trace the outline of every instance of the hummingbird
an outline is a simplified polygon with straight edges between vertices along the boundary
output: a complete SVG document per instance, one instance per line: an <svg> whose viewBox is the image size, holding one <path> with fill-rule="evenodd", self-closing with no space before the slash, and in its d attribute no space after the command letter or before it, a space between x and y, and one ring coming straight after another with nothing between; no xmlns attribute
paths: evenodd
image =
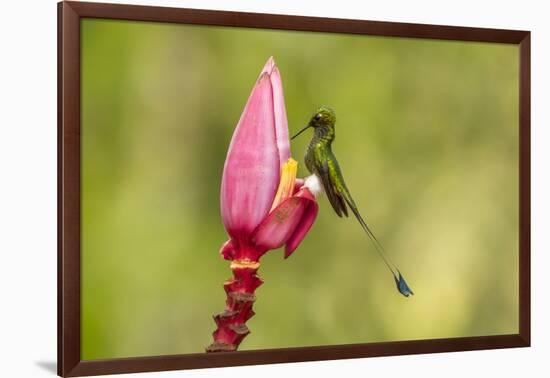
<svg viewBox="0 0 550 378"><path fill-rule="evenodd" d="M330 107L320 106L312 116L308 124L293 136L292 140L309 128L314 128L313 136L308 146L305 156L305 164L309 172L317 177L321 183L329 201L337 215L340 217L344 216L348 217L348 206L368 236L374 247L393 276L396 285L399 292L406 297L414 294L410 288L399 270L389 259L385 250L362 217L347 187L341 170L337 160L332 150L332 144L335 139L336 114Z"/></svg>

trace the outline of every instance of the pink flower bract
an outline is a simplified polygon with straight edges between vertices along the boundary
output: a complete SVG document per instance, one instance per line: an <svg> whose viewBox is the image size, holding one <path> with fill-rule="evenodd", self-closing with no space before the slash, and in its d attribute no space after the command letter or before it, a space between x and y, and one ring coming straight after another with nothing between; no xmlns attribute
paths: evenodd
<svg viewBox="0 0 550 378"><path fill-rule="evenodd" d="M281 77L273 58L269 58L253 88L232 137L224 167L220 196L222 221L231 239L222 248L222 255L228 259L229 250L235 251L246 245L247 249L256 249L259 256L268 250L279 248L286 244L285 258L289 256L297 247L309 230L316 218L318 207L314 197L307 188L297 188L274 204L277 190L285 179L294 182L296 170L293 177L283 177L283 167L291 160L287 121ZM246 256L252 258L257 256Z"/></svg>

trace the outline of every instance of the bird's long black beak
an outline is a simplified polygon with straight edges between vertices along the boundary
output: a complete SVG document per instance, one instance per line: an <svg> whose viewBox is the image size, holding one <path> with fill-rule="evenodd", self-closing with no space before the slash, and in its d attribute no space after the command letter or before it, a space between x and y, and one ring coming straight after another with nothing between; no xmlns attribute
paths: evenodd
<svg viewBox="0 0 550 378"><path fill-rule="evenodd" d="M312 127L309 124L307 125L297 133L293 136L291 137L291 141L292 140L298 136L303 132L309 128L310 127Z"/></svg>

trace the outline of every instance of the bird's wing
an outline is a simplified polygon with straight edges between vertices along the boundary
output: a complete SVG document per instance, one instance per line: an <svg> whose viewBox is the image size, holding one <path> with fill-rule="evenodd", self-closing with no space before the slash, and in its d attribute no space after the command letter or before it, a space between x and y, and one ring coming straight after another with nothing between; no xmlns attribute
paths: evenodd
<svg viewBox="0 0 550 378"><path fill-rule="evenodd" d="M320 156L321 152L316 150L316 161L320 162L317 168L317 172L315 172L321 180L328 199L337 215L341 217L343 215L348 216L347 208L343 198L337 188L337 183L334 178L338 176L334 174L338 167L335 159L328 159L325 157Z"/></svg>

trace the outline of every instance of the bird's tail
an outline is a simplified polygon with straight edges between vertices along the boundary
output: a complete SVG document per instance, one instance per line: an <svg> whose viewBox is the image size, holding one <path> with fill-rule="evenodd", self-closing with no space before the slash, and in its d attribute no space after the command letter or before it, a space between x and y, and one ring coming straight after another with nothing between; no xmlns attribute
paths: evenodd
<svg viewBox="0 0 550 378"><path fill-rule="evenodd" d="M393 276L398 290L401 294L407 297L414 294L406 282L396 265L392 263L382 245L378 240L359 212L355 203L348 191L343 192L344 199L352 211L373 244L377 252Z"/></svg>

